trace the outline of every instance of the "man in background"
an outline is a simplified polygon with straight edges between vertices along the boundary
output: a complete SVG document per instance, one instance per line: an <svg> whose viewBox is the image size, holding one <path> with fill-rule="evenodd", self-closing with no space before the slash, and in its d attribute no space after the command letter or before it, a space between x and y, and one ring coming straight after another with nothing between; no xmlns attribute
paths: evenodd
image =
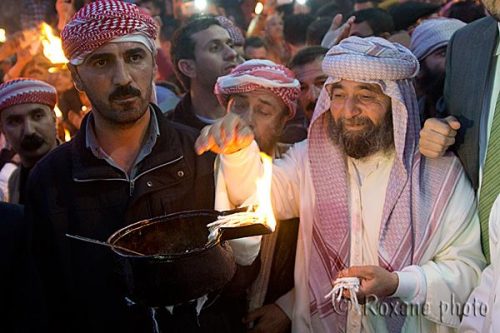
<svg viewBox="0 0 500 333"><path fill-rule="evenodd" d="M56 118L53 110L57 99L56 89L45 82L31 79L17 79L0 84L0 125L7 141L15 152L20 156L21 166L9 178L9 202L13 203L24 204L27 198L26 188L27 180L31 170L38 161L57 146L56 127Z"/></svg>

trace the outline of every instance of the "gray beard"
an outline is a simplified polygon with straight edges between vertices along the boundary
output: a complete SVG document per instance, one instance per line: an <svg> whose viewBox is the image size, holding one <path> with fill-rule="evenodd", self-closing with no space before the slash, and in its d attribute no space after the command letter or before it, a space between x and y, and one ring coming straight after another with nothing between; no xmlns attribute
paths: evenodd
<svg viewBox="0 0 500 333"><path fill-rule="evenodd" d="M367 130L355 131L350 131L345 129L344 124L345 119L341 119L337 122L333 119L332 115L328 112L328 131L330 138L335 145L339 146L346 155L356 159L361 159L372 155L378 152L388 152L394 148L394 137L392 119L392 112L387 112L381 124L376 125L367 117L358 118L355 122L357 124L364 124Z"/></svg>

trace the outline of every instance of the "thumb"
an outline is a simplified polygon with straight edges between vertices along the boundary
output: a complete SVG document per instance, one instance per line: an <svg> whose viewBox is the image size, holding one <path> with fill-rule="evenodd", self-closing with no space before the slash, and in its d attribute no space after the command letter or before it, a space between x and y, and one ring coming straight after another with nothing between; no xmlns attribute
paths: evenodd
<svg viewBox="0 0 500 333"><path fill-rule="evenodd" d="M343 15L342 14L338 14L333 18L332 23L330 29L331 30L333 31L339 28L342 23L343 17Z"/></svg>
<svg viewBox="0 0 500 333"><path fill-rule="evenodd" d="M461 126L460 122L453 116L449 116L443 119L453 130L458 130Z"/></svg>

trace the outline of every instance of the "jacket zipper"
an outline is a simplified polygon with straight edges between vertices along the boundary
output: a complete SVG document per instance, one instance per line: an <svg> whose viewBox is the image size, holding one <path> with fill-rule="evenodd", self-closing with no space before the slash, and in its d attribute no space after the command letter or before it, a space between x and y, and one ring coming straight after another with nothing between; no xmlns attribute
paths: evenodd
<svg viewBox="0 0 500 333"><path fill-rule="evenodd" d="M184 158L182 154L181 156L175 159L145 171L134 178L129 180L127 175L127 179L119 178L109 178L97 179L99 178L93 179L81 179L73 178L74 182L79 182L86 183L84 182L103 181L125 181L129 183L129 196L131 197L135 188L135 183L138 179L144 175L157 169L161 168L179 161Z"/></svg>

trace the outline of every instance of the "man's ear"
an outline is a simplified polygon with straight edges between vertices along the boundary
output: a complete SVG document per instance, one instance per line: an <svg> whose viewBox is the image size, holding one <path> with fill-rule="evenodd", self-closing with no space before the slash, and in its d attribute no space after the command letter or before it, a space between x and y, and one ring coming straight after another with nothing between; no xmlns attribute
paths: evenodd
<svg viewBox="0 0 500 333"><path fill-rule="evenodd" d="M68 63L67 66L70 71L74 85L77 90L81 92L84 91L84 86L80 76L77 70L77 67L73 65Z"/></svg>
<svg viewBox="0 0 500 333"><path fill-rule="evenodd" d="M187 59L180 59L177 65L180 72L186 76L190 78L195 78L196 76L196 65L194 61L195 60Z"/></svg>
<svg viewBox="0 0 500 333"><path fill-rule="evenodd" d="M153 79L156 80L158 73L158 67L157 63L153 58L153 65L154 63L153 70Z"/></svg>

